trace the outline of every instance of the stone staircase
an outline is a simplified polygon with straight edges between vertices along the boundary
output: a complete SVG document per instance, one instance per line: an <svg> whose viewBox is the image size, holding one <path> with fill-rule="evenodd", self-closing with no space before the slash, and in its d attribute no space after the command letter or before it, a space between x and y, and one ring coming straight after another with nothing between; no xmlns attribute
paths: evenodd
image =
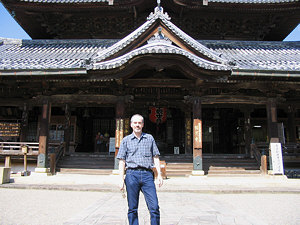
<svg viewBox="0 0 300 225"><path fill-rule="evenodd" d="M260 175L259 167L254 159L249 158L244 155L208 154L203 154L203 169L206 175L211 176L218 176L222 177L227 176L256 176ZM68 156L66 156L61 159L58 164L58 173L102 175L111 175L114 168L114 155L110 155L97 153L75 153ZM193 166L193 160L192 155L165 155L160 158L167 163L166 170L167 177L188 176L192 174Z"/></svg>
<svg viewBox="0 0 300 225"><path fill-rule="evenodd" d="M64 156L59 162L57 166L58 173L67 174L65 173L72 174L80 174L101 175L108 175L112 174L112 170L114 169L114 155L110 155L106 154L105 155L98 153L75 153L68 156Z"/></svg>
<svg viewBox="0 0 300 225"><path fill-rule="evenodd" d="M253 158L246 157L245 155L229 155L224 154L222 155L205 155L203 159L203 167L208 176L220 176L224 177L225 176L260 176L261 172L260 173L260 168L255 159Z"/></svg>
<svg viewBox="0 0 300 225"><path fill-rule="evenodd" d="M211 176L218 176L222 177L227 176L260 176L260 171L259 167L254 159L249 158L244 155L222 154L203 154L203 169L206 175ZM192 160L192 155L185 155L181 156L176 156L162 157L162 159L166 161L167 165L166 170L167 177L182 176L188 176L192 174L193 166Z"/></svg>

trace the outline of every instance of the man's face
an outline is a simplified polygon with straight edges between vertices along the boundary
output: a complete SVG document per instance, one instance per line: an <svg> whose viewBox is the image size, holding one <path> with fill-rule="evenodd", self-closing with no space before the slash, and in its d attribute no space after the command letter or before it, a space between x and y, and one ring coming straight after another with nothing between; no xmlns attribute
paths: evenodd
<svg viewBox="0 0 300 225"><path fill-rule="evenodd" d="M144 127L143 120L141 117L135 116L137 117L133 117L131 122L131 126L134 132L137 133L141 133L142 131L143 125Z"/></svg>

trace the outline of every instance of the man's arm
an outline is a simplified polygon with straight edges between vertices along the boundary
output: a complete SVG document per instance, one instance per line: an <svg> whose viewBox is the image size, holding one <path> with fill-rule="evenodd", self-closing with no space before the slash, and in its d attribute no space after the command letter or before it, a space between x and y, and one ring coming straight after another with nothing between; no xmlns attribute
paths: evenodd
<svg viewBox="0 0 300 225"><path fill-rule="evenodd" d="M158 175L157 178L159 187L161 187L163 184L163 179L161 174L160 163L159 156L155 156L153 157L154 163L154 165L156 169Z"/></svg>
<svg viewBox="0 0 300 225"><path fill-rule="evenodd" d="M124 190L124 180L125 164L125 160L123 159L119 159L119 170L120 182L119 187L121 191Z"/></svg>

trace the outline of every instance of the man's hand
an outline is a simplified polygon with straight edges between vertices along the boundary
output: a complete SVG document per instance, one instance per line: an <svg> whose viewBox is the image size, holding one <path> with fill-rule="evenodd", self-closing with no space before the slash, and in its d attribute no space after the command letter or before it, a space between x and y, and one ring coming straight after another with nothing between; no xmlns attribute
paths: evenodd
<svg viewBox="0 0 300 225"><path fill-rule="evenodd" d="M124 181L125 180L121 178L119 185L120 191L123 191L125 186Z"/></svg>
<svg viewBox="0 0 300 225"><path fill-rule="evenodd" d="M158 186L161 187L163 184L163 179L160 173L159 173L157 177Z"/></svg>
<svg viewBox="0 0 300 225"><path fill-rule="evenodd" d="M155 167L157 172L157 179L158 185L160 188L163 184L163 179L161 174L160 165L160 161L158 156L154 156L153 158Z"/></svg>
<svg viewBox="0 0 300 225"><path fill-rule="evenodd" d="M125 160L121 159L119 161L119 171L120 181L119 185L120 191L124 191L124 178L125 164Z"/></svg>

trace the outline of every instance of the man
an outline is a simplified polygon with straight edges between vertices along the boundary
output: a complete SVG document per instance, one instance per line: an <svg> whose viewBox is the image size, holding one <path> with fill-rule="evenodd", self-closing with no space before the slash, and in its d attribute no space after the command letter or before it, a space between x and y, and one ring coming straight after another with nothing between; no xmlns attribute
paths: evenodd
<svg viewBox="0 0 300 225"><path fill-rule="evenodd" d="M142 116L138 114L134 114L131 119L131 126L133 130L133 133L123 138L117 157L119 160L119 169L121 182L120 183L120 191L124 190L124 172L126 166L126 174L125 181L127 193L128 209L128 220L130 225L138 225L138 207L140 190L143 192L150 214L151 220L151 225L156 225L160 224L160 214L156 190L154 182L154 176L152 171L153 161L158 174L157 178L159 187L164 183L161 174L159 156L160 154L154 139L152 135L141 132L144 125L144 120Z"/></svg>

